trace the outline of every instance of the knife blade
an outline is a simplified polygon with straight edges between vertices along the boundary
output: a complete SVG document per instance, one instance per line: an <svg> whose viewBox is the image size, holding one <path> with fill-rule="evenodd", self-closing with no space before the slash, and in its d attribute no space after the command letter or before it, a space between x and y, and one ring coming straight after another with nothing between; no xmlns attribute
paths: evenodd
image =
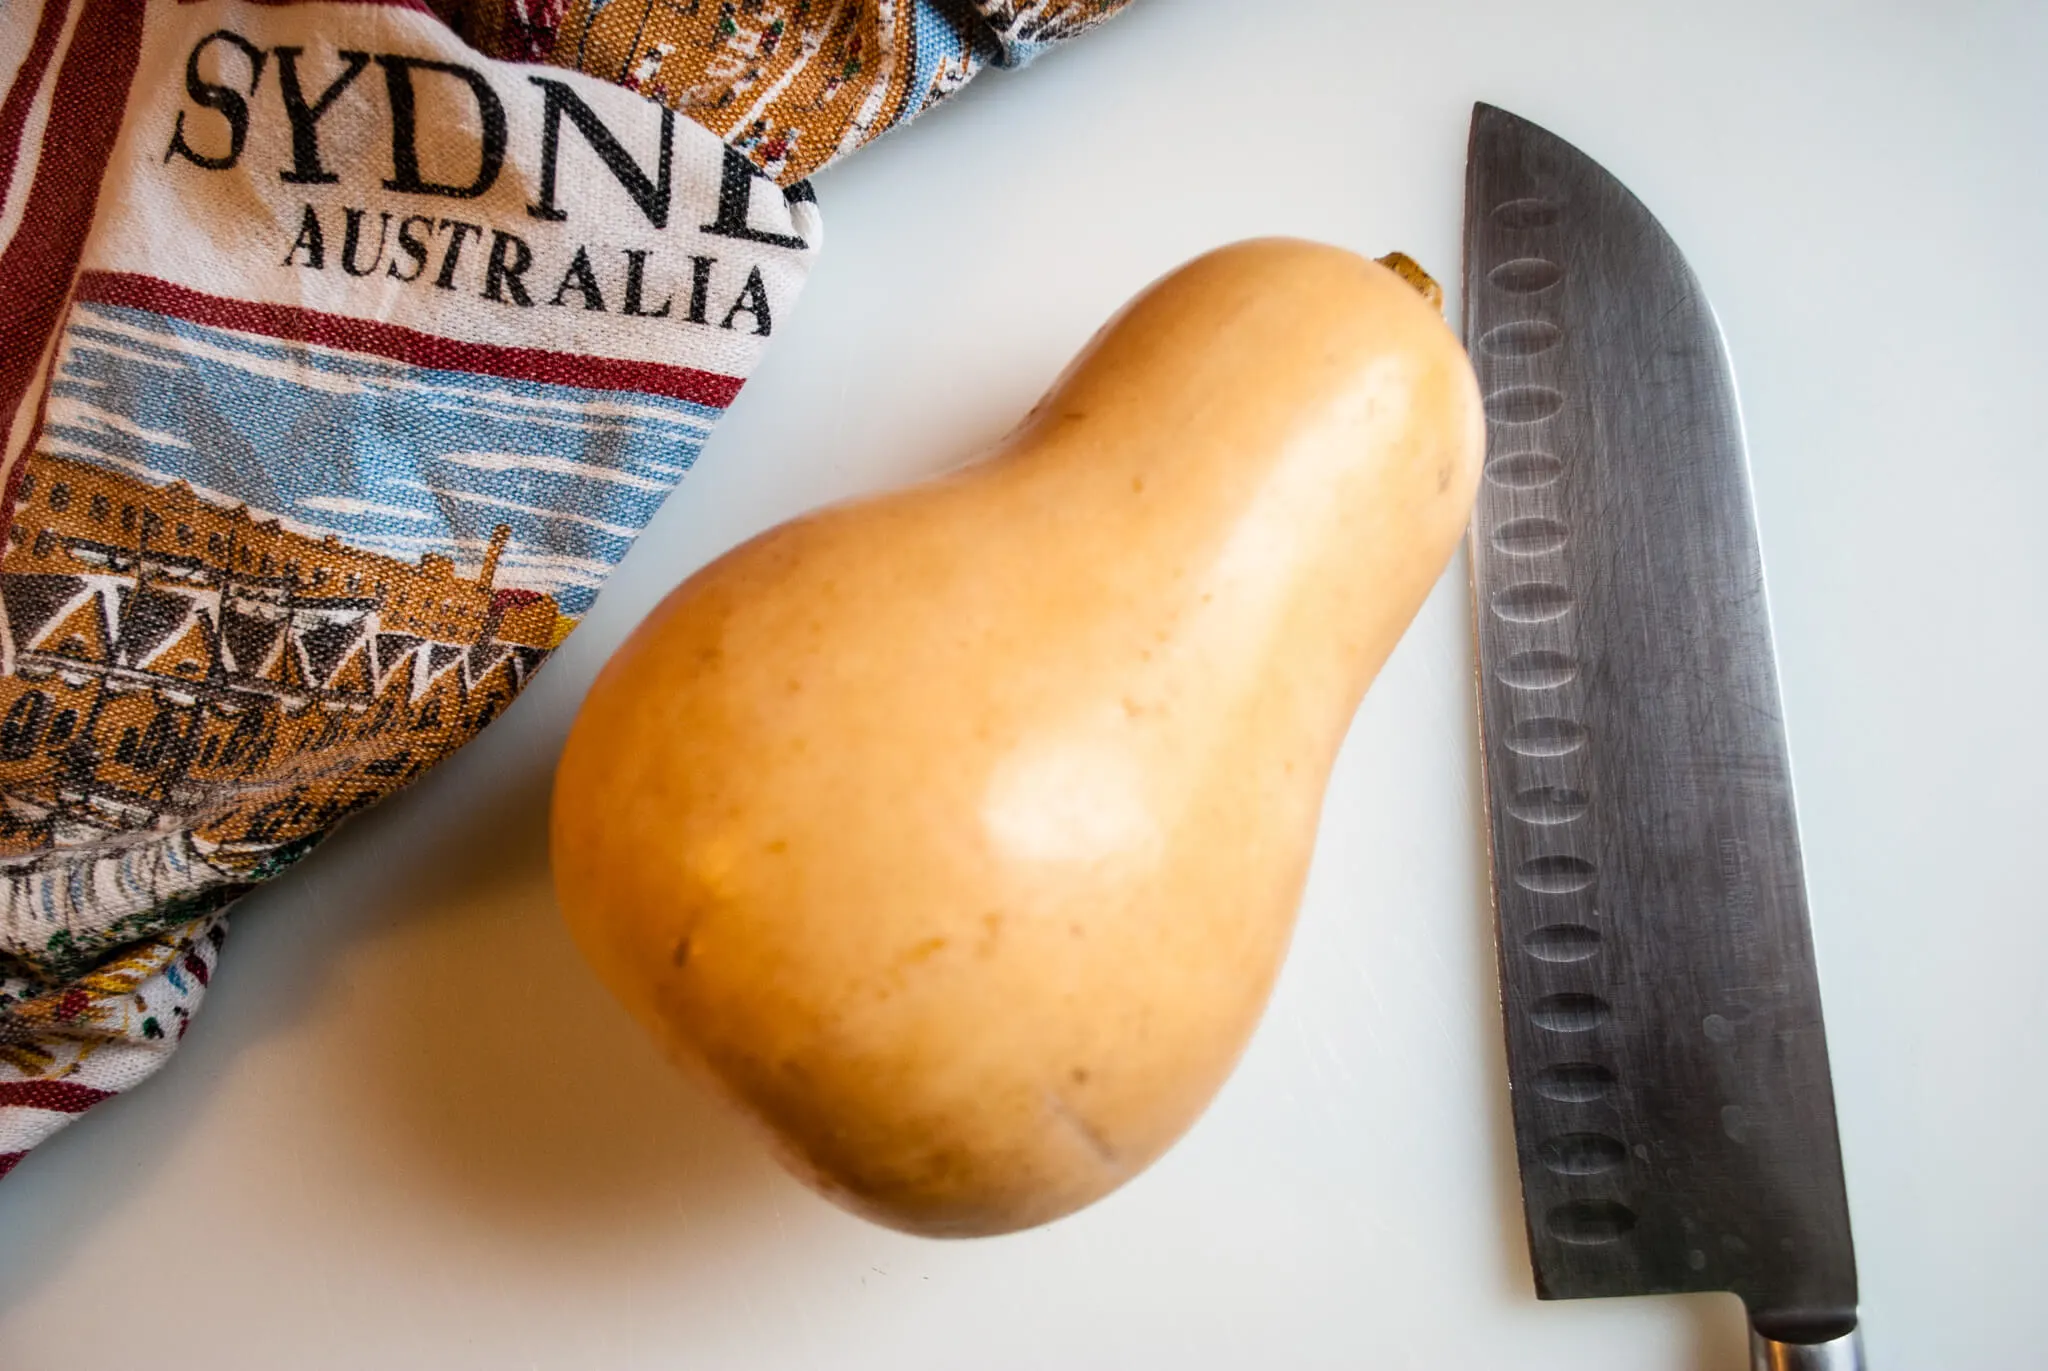
<svg viewBox="0 0 2048 1371"><path fill-rule="evenodd" d="M1511 1100L1531 1259L1543 1299L1729 1290L1746 1303L1756 1368L1860 1368L1854 1259L1759 543L1734 377L1714 313L1681 252L1641 202L1583 152L1526 120L1481 103L1472 122L1466 182L1465 336L1487 401L1488 458L1471 534L1483 763Z"/></svg>

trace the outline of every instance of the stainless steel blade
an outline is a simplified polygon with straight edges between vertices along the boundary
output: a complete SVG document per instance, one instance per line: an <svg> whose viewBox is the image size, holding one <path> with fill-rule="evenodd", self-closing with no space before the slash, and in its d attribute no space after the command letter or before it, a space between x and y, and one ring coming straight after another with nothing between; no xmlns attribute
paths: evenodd
<svg viewBox="0 0 2048 1371"><path fill-rule="evenodd" d="M1684 257L1641 202L1573 146L1518 117L1482 104L1472 124L1466 207L1465 333L1487 398L1490 452L1471 539L1486 784L1513 1111L1536 1287L1546 1299L1725 1289L1742 1296L1757 1332L1802 1354L1855 1329L1856 1279L1780 701L1736 390L1715 317Z"/></svg>

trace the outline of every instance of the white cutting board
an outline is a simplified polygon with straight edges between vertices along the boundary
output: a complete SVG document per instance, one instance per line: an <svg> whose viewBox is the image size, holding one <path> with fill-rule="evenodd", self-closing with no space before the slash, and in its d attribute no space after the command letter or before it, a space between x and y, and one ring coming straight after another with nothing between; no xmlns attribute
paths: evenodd
<svg viewBox="0 0 2048 1371"><path fill-rule="evenodd" d="M2048 1143L2048 916L2033 851L2048 794L2048 537L2040 418L2048 338L2047 9L2030 0L1802 5L1601 0L1141 0L1129 14L1023 75L989 74L958 101L819 178L828 246L801 308L707 452L564 651L482 741L243 906L218 985L186 1047L156 1082L96 1112L0 1185L0 1368L43 1371L87 1357L165 1371L643 1369L1538 1368L1735 1371L1744 1356L1737 1305L1722 1297L1542 1305L1532 1298L1511 1154L1476 801L1469 620L1461 556L1372 692L1336 771L1295 950L1244 1065L1194 1132L1151 1172L1093 1210L1033 1234L958 1245L907 1239L848 1218L802 1190L662 1065L574 959L547 894L542 815L551 762L599 660L666 589L721 549L803 508L933 470L1005 430L1105 316L1151 277L1210 245L1275 231L1412 254L1456 282L1465 119L1475 97L1504 105L1577 142L1639 192L1684 246L1718 306L1742 378L1794 750L1873 1364L1908 1369L2037 1366Z"/></svg>

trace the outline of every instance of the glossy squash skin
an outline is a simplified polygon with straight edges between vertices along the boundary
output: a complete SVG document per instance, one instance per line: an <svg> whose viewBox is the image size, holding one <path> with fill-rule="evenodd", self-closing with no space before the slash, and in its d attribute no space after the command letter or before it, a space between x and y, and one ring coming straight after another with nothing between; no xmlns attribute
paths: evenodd
<svg viewBox="0 0 2048 1371"><path fill-rule="evenodd" d="M955 1236L1009 1231L1070 1213L1135 1175L1189 1127L1228 1074L1259 1017L1289 939L1331 763L1362 695L1448 561L1471 507L1484 443L1480 396L1461 347L1429 303L1391 271L1349 252L1296 240L1257 240L1207 254L1158 282L1109 323L1020 427L993 452L937 480L791 521L723 556L680 586L625 643L589 693L560 765L551 833L559 902L578 943L602 977L675 1059L760 1123L792 1170L855 1211L908 1231Z"/></svg>

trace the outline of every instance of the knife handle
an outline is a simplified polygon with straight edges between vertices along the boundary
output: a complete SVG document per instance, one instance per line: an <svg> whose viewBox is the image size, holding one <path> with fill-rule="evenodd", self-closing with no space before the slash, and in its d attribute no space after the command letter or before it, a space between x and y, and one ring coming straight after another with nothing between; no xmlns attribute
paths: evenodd
<svg viewBox="0 0 2048 1371"><path fill-rule="evenodd" d="M1805 1344L1780 1342L1767 1338L1751 1328L1751 1371L1866 1371L1860 1329L1823 1343Z"/></svg>

